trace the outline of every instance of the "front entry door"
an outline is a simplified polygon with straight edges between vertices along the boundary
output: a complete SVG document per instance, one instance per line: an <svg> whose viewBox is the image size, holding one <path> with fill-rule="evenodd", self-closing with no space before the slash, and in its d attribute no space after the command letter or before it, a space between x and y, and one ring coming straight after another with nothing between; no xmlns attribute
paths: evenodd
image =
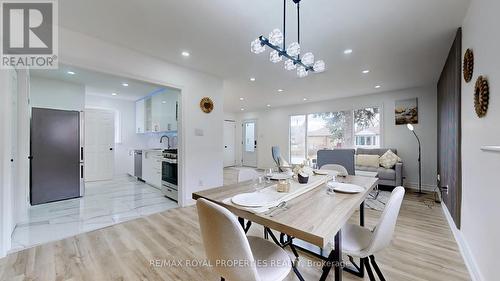
<svg viewBox="0 0 500 281"><path fill-rule="evenodd" d="M461 29L457 34L438 83L438 170L439 186L446 188L442 190L443 200L456 224L457 228L460 228L461 198L461 56Z"/></svg>
<svg viewBox="0 0 500 281"><path fill-rule="evenodd" d="M85 109L85 181L112 180L114 173L114 111L95 109Z"/></svg>
<svg viewBox="0 0 500 281"><path fill-rule="evenodd" d="M224 167L234 166L235 164L235 152L234 148L235 144L235 126L236 126L234 121L225 120L224 123L223 142L224 140Z"/></svg>
<svg viewBox="0 0 500 281"><path fill-rule="evenodd" d="M257 124L256 120L245 120L242 125L243 135L243 139L242 144L243 148L242 159L242 166L257 167Z"/></svg>

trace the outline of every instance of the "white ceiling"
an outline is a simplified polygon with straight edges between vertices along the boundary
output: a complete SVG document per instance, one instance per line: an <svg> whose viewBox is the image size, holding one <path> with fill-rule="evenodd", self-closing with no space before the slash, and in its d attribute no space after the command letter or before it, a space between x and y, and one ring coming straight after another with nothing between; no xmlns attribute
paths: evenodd
<svg viewBox="0 0 500 281"><path fill-rule="evenodd" d="M261 34L267 35L274 27L281 28L283 0L255 0L251 1L235 0L151 0L147 1L127 0L67 0L59 2L61 26L91 35L171 62L218 76L224 79L225 111L239 111L241 106L250 111L265 108L267 104L278 106L301 103L306 96L309 102L340 97L367 94L431 84L437 81L455 32L461 23L471 0L302 0L301 5L301 43L304 51L312 51L318 59L324 59L327 65L327 72L300 79L296 78L295 72L285 72L281 63L275 65L268 61L268 51L259 55L250 54L250 42ZM296 39L296 14L291 0L287 0L288 4L287 27L287 43ZM185 49L191 53L189 59L180 55ZM354 50L351 55L344 55L342 51L348 48ZM361 74L362 69L371 69L369 74ZM250 82L249 77L256 77L256 82ZM376 84L382 85L381 89L373 89ZM279 88L285 89L281 94L276 93Z"/></svg>
<svg viewBox="0 0 500 281"><path fill-rule="evenodd" d="M55 70L31 70L31 75L46 78L58 80L84 85L86 88L86 94L102 96L111 98L133 100L137 100L147 95L160 88L165 88L165 87L140 81L129 79L107 74L65 65L59 65L59 69ZM67 74L69 70L75 73L74 75ZM122 85L124 83L129 85L126 87ZM113 92L117 95L112 95Z"/></svg>

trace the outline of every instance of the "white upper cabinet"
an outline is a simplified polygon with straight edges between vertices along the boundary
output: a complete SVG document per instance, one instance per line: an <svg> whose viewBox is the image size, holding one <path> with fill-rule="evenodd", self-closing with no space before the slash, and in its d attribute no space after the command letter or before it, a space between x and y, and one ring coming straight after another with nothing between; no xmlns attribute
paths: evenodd
<svg viewBox="0 0 500 281"><path fill-rule="evenodd" d="M146 132L145 125L146 124L145 119L145 100L143 99L141 100L136 101L136 133L144 133Z"/></svg>
<svg viewBox="0 0 500 281"><path fill-rule="evenodd" d="M147 97L136 102L136 133L159 132L165 132L176 131L178 127L179 103L180 91L167 89L164 91Z"/></svg>

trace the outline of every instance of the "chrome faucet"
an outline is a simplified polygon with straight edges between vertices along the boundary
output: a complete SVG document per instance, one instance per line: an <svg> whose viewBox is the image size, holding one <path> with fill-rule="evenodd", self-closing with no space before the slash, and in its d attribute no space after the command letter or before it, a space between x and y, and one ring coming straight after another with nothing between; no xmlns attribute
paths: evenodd
<svg viewBox="0 0 500 281"><path fill-rule="evenodd" d="M170 149L170 140L169 136L165 135L163 135L162 137L161 135L160 142L161 143L163 143L163 138L167 138L167 149Z"/></svg>

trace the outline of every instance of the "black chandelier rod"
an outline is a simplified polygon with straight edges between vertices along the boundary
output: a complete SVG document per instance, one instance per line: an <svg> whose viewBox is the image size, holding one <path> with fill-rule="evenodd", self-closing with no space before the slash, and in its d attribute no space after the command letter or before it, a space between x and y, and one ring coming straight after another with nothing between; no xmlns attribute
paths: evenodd
<svg viewBox="0 0 500 281"><path fill-rule="evenodd" d="M284 0L283 9L283 50L285 50L286 46L286 1L288 0Z"/></svg>

